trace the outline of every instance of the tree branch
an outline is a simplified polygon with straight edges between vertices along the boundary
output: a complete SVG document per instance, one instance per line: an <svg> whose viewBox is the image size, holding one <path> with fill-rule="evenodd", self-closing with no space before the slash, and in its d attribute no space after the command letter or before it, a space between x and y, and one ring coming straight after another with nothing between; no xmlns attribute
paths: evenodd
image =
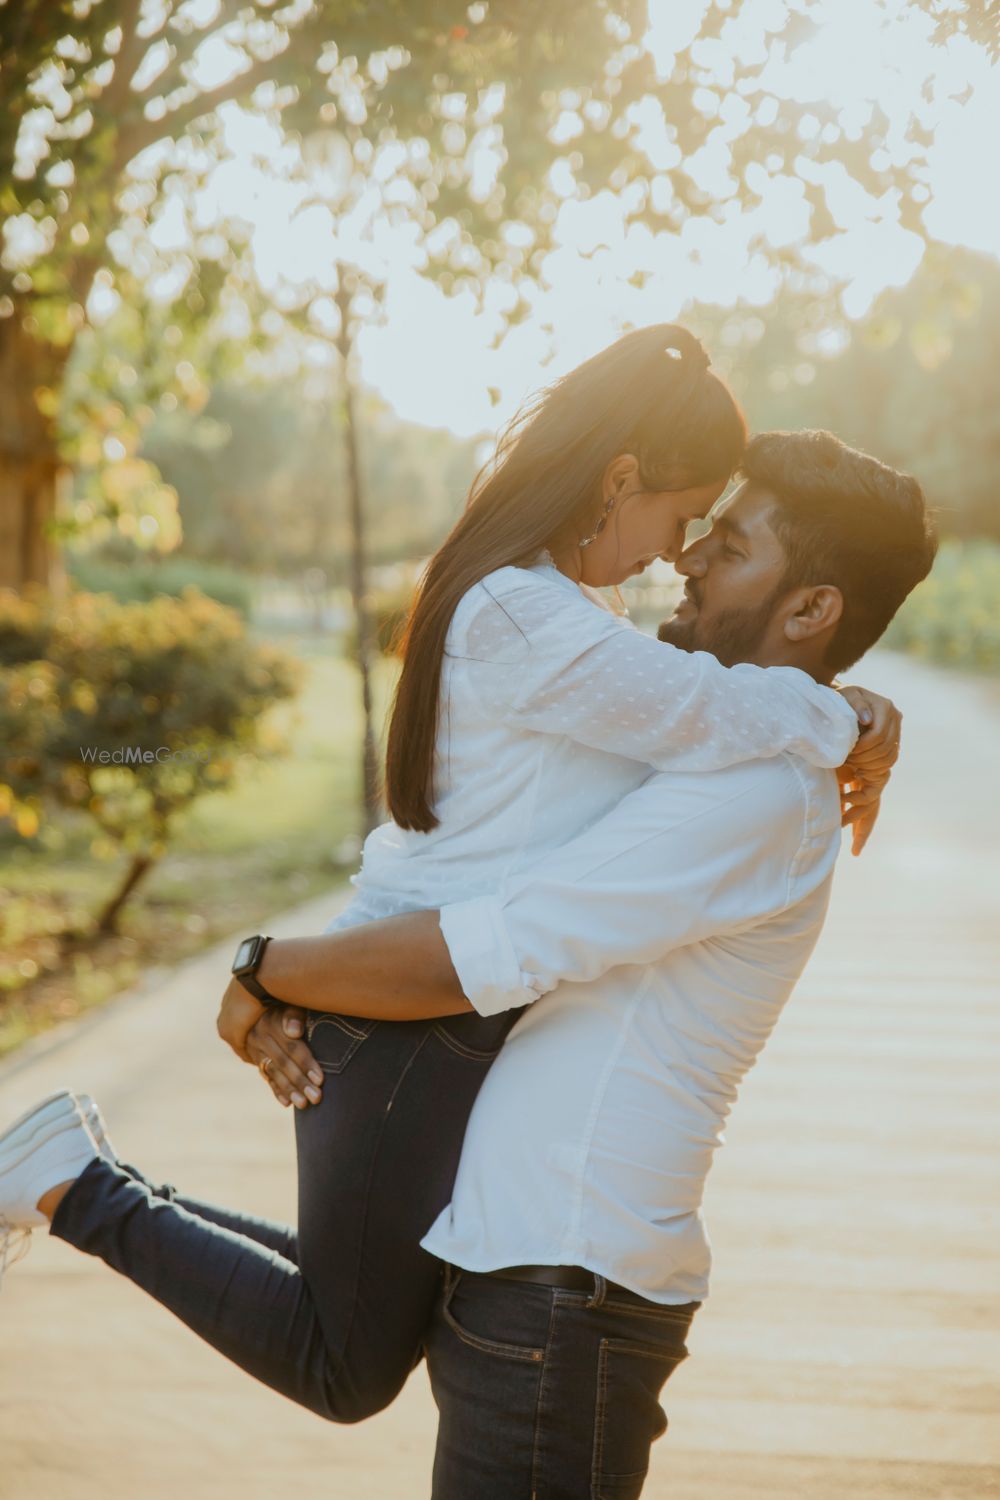
<svg viewBox="0 0 1000 1500"><path fill-rule="evenodd" d="M119 169L154 142L168 137L178 138L192 122L211 113L223 104L250 93L262 83L274 79L274 59L259 59L249 68L225 84L201 94L155 121L143 118L131 129L124 129L119 137L116 159Z"/></svg>
<svg viewBox="0 0 1000 1500"><path fill-rule="evenodd" d="M114 70L111 81L101 101L102 109L106 108L117 115L124 108L129 92L129 86L148 45L148 39L139 36L137 30L141 12L141 0L127 0L121 20L122 38L117 54L114 59Z"/></svg>

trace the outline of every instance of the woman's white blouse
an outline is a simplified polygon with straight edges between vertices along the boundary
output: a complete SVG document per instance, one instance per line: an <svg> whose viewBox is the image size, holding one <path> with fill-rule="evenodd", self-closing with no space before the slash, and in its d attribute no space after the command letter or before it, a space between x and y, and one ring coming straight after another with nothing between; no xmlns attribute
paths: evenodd
<svg viewBox="0 0 1000 1500"><path fill-rule="evenodd" d="M857 717L842 696L795 668L724 667L708 652L689 653L642 634L627 620L591 602L576 585L544 558L531 568L506 567L493 572L466 593L455 612L445 646L433 796L439 826L429 833L407 832L388 822L368 836L354 900L333 925L340 926L491 893L523 857L561 844L606 812L644 776L649 768L702 772L791 750L819 768L839 766L858 737Z"/></svg>

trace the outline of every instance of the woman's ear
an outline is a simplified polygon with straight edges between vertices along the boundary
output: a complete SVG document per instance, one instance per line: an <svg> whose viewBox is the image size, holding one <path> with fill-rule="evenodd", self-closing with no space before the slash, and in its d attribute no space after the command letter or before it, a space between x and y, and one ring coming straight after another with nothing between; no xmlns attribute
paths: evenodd
<svg viewBox="0 0 1000 1500"><path fill-rule="evenodd" d="M840 621L843 611L843 595L835 585L819 585L811 588L800 590L793 608L786 618L784 630L787 640L802 641L834 628Z"/></svg>
<svg viewBox="0 0 1000 1500"><path fill-rule="evenodd" d="M639 466L637 458L631 454L625 453L617 456L607 465L602 481L602 493L604 497L616 496L634 487L639 475Z"/></svg>

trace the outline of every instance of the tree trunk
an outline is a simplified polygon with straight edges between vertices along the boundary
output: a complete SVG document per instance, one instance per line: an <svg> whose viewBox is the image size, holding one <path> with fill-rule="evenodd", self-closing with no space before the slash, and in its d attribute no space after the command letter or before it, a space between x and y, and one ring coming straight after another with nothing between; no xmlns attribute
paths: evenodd
<svg viewBox="0 0 1000 1500"><path fill-rule="evenodd" d="M362 756L362 791L363 831L366 835L379 821L379 788L371 677L372 657L372 632L367 595L365 520L362 498L357 436L356 401L353 387L352 344L349 322L350 294L340 271L336 296L341 322L337 345L341 358L341 401L351 537L350 583L356 626L356 659L361 678L363 725Z"/></svg>
<svg viewBox="0 0 1000 1500"><path fill-rule="evenodd" d="M55 515L61 468L54 419L44 414L39 405L38 392L59 390L69 350L41 343L26 327L23 309L0 321L0 586L21 591L29 584L57 587L63 578L50 528Z"/></svg>
<svg viewBox="0 0 1000 1500"><path fill-rule="evenodd" d="M96 921L94 931L98 935L112 934L118 932L118 919L122 909L139 884L156 862L155 856L142 852L134 855L122 881L102 910Z"/></svg>

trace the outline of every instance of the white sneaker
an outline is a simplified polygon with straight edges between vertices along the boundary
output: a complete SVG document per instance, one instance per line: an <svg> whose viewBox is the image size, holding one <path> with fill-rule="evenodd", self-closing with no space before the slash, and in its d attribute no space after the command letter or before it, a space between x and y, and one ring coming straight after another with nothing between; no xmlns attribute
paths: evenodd
<svg viewBox="0 0 1000 1500"><path fill-rule="evenodd" d="M102 1156L113 1164L117 1164L118 1156L110 1140L102 1114L96 1102L87 1093L80 1093L76 1095L77 1102Z"/></svg>
<svg viewBox="0 0 1000 1500"><path fill-rule="evenodd" d="M37 1208L38 1199L57 1184L77 1177L100 1152L72 1092L63 1090L47 1098L20 1117L0 1135L0 1280L6 1268L25 1253L32 1228L47 1224L47 1217Z"/></svg>
<svg viewBox="0 0 1000 1500"><path fill-rule="evenodd" d="M69 1116L73 1113L74 1092L67 1088L62 1088L47 1096L16 1119L4 1132L4 1136L10 1136L30 1123L34 1129L41 1128L45 1123L62 1114Z"/></svg>

